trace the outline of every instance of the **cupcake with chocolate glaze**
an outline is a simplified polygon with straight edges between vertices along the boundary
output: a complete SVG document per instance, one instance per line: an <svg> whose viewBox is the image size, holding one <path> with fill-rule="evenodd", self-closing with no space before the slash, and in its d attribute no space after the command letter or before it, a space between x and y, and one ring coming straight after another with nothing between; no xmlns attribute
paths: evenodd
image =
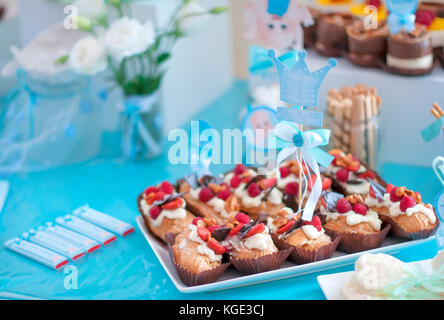
<svg viewBox="0 0 444 320"><path fill-rule="evenodd" d="M138 208L144 219L145 224L148 230L163 241L167 241L165 237L168 232L179 233L186 229L195 216L185 209L186 203L183 198L183 194L177 194L172 186L169 182L165 181L156 186L149 186L138 198Z"/></svg>
<svg viewBox="0 0 444 320"><path fill-rule="evenodd" d="M325 56L338 56L347 51L347 38L346 29L347 25L351 24L355 19L351 14L345 13L331 13L321 15L318 20L317 33L315 48L318 53Z"/></svg>
<svg viewBox="0 0 444 320"><path fill-rule="evenodd" d="M326 235L319 216L313 216L312 221L302 221L287 210L282 210L276 218L268 218L268 224L273 240L279 249L291 249L290 259L297 263L302 264L327 259L331 257L340 241L340 237L336 238L333 242L330 236Z"/></svg>
<svg viewBox="0 0 444 320"><path fill-rule="evenodd" d="M434 54L438 59L444 67L444 18L437 16L437 12L429 9L418 9L416 13L416 23L424 25L427 29L430 35L431 43L433 50Z"/></svg>
<svg viewBox="0 0 444 320"><path fill-rule="evenodd" d="M230 188L227 184L223 182L223 176L217 177L207 175L197 179L195 175L190 175L178 182L180 192L186 192L184 199L186 200L189 210L198 216L210 219L214 219L219 225L222 225L229 221L240 210L240 204L239 200L230 189Z"/></svg>
<svg viewBox="0 0 444 320"><path fill-rule="evenodd" d="M266 213L272 216L276 215L276 212L285 206L283 202L283 194L276 186L276 177L267 177L264 175L259 175L251 169L247 168L242 165L237 165L234 171L229 173L225 176L224 180L230 187L235 196L239 199L240 205L240 211L244 212L254 219L258 217L260 213Z"/></svg>
<svg viewBox="0 0 444 320"><path fill-rule="evenodd" d="M219 276L223 273L230 264L226 255L228 242L223 239L218 240L213 237L215 224L214 220L199 218L195 218L192 224L188 225L187 229L177 235L170 233L167 234L170 256L179 276L184 283L189 286L199 285L216 281Z"/></svg>
<svg viewBox="0 0 444 320"><path fill-rule="evenodd" d="M350 253L373 249L379 247L390 229L390 225L383 226L382 221L377 213L371 210L365 205L362 195L351 195L346 198L339 199L336 204L336 211L330 212L326 215L326 223L324 226L326 233L334 238L338 236L342 238L339 246L339 250Z"/></svg>
<svg viewBox="0 0 444 320"><path fill-rule="evenodd" d="M413 240L426 238L434 234L438 228L440 221L436 214L434 207L430 204L423 203L420 193L408 189L404 187L395 187L393 186L389 192L391 204L388 211L380 213L381 219L392 226L392 233L396 236Z"/></svg>
<svg viewBox="0 0 444 320"><path fill-rule="evenodd" d="M364 21L358 20L346 27L348 46L348 51L347 56L350 61L355 64L364 67L378 67L385 58L387 48L386 45L386 41L388 33L388 28L385 20L380 22L379 21L377 29L367 29L364 25Z"/></svg>
<svg viewBox="0 0 444 320"><path fill-rule="evenodd" d="M333 190L347 195L354 194L361 194L366 195L369 191L370 183L366 180L369 178L379 182L382 186L386 183L373 171L369 169L356 157L351 154L346 154L342 151L338 149L334 149L328 152L335 158L327 169L325 174L333 179Z"/></svg>
<svg viewBox="0 0 444 320"><path fill-rule="evenodd" d="M415 30L408 32L404 30L396 34L389 33L387 44L386 69L390 72L405 75L420 75L430 73L434 66L434 58L430 35L425 26L420 24L415 24Z"/></svg>
<svg viewBox="0 0 444 320"><path fill-rule="evenodd" d="M228 234L228 240L231 246L231 261L234 267L239 271L245 274L250 274L263 272L278 269L284 262L290 253L290 250L279 250L275 245L270 235L269 230L265 223L266 215L261 215L254 221L250 219L247 215L240 213L236 218L237 224L235 221L231 230Z"/></svg>

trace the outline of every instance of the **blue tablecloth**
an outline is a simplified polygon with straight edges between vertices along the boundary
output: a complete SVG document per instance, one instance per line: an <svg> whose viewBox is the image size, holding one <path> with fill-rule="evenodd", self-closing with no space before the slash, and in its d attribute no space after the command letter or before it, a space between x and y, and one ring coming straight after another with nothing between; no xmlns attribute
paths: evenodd
<svg viewBox="0 0 444 320"><path fill-rule="evenodd" d="M209 293L189 294L180 293L173 285L139 230L133 234L117 240L111 247L107 247L75 264L78 270L78 288L69 290L64 288L64 280L67 275L62 271L56 272L9 251L0 247L0 297L66 299L325 299L316 279L318 275L352 270L352 265L322 272L273 282ZM190 171L188 167L169 165L166 153L157 158L143 163L125 163L118 161L102 160L10 177L11 190L3 211L0 215L0 243L64 214L85 203L91 206L135 225L135 218L138 214L137 210L136 197L146 186L165 180L174 181ZM217 129L237 127L240 109L246 102L246 84L236 81L231 89L201 113L193 118L207 120ZM421 192L425 201L433 201L441 187L431 168L424 168L385 164L382 168L382 176L396 185L403 185ZM407 262L434 257L439 245L433 242L413 248L401 250L395 256ZM220 166L214 169L220 172L228 168Z"/></svg>

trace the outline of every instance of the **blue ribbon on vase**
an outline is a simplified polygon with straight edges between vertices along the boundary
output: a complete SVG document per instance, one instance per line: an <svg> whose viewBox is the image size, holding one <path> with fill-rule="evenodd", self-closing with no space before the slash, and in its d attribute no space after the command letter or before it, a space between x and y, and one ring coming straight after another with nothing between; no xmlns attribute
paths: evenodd
<svg viewBox="0 0 444 320"><path fill-rule="evenodd" d="M135 160L137 156L143 147L154 154L158 154L161 148L159 144L152 136L141 117L143 113L150 112L154 105L158 100L158 93L155 93L147 97L143 96L130 96L125 99L121 113L123 120L129 124L122 132L122 150L125 158L131 160ZM143 145L142 147L136 142L140 139Z"/></svg>

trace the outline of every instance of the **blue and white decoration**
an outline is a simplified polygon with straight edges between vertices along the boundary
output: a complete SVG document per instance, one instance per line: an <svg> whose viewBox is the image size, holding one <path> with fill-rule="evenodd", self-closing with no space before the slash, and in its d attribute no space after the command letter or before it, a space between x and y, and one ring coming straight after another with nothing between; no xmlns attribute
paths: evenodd
<svg viewBox="0 0 444 320"><path fill-rule="evenodd" d="M393 34L397 34L403 30L410 32L415 29L415 14L418 4L418 0L386 0L386 5L390 13L387 20L390 32Z"/></svg>
<svg viewBox="0 0 444 320"><path fill-rule="evenodd" d="M277 159L277 165L276 176L280 179L279 165L289 157L294 156L300 168L304 166L308 168L308 172L301 171L304 189L300 197L298 212L302 212L302 219L310 221L322 191L322 185L319 167L318 163L327 168L333 159L333 157L318 147L328 145L330 135L330 131L326 129L301 130L303 125L314 127L322 127L322 113L303 109L310 107L314 107L318 105L319 90L323 80L330 69L336 65L336 60L330 58L328 65L314 72L310 71L305 61L306 55L305 51L298 51L298 58L292 69L288 68L276 58L274 51L270 50L269 55L275 62L280 80L281 100L295 106L291 108L278 107L277 113L279 121L274 132L274 137L268 137L276 140L276 149L280 150ZM308 196L308 178L311 178L311 173L316 174L316 182ZM306 205L302 209L302 204L307 197Z"/></svg>

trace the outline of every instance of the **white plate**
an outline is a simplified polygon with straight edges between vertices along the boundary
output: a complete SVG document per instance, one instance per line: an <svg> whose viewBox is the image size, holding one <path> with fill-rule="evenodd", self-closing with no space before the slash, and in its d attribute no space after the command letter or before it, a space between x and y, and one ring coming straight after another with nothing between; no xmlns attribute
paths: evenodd
<svg viewBox="0 0 444 320"><path fill-rule="evenodd" d="M316 278L327 300L344 300L343 295L342 297L341 290L342 286L350 280L354 272L355 271L349 271L351 272L346 272L330 274L326 275L321 275ZM412 262L407 264L417 264L421 265L426 272L431 272L432 269L431 264L432 259L427 259L429 260L424 260Z"/></svg>
<svg viewBox="0 0 444 320"><path fill-rule="evenodd" d="M233 268L229 267L216 282L197 286L189 287L182 283L178 276L175 268L170 259L168 250L166 245L148 231L146 227L142 216L140 214L136 219L137 224L170 278L180 292L188 293L203 292L220 290L287 278L322 271L342 266L353 264L362 252L352 254L348 254L338 251L334 253L332 258L325 260L302 265L297 265L293 262L287 261L282 265L280 269L251 275L243 275ZM424 243L430 241L436 241L434 236L424 240L406 241L397 238L389 237L384 240L381 247L372 250L364 251L367 253L375 253L379 252L390 253L395 253L402 248L409 247Z"/></svg>

